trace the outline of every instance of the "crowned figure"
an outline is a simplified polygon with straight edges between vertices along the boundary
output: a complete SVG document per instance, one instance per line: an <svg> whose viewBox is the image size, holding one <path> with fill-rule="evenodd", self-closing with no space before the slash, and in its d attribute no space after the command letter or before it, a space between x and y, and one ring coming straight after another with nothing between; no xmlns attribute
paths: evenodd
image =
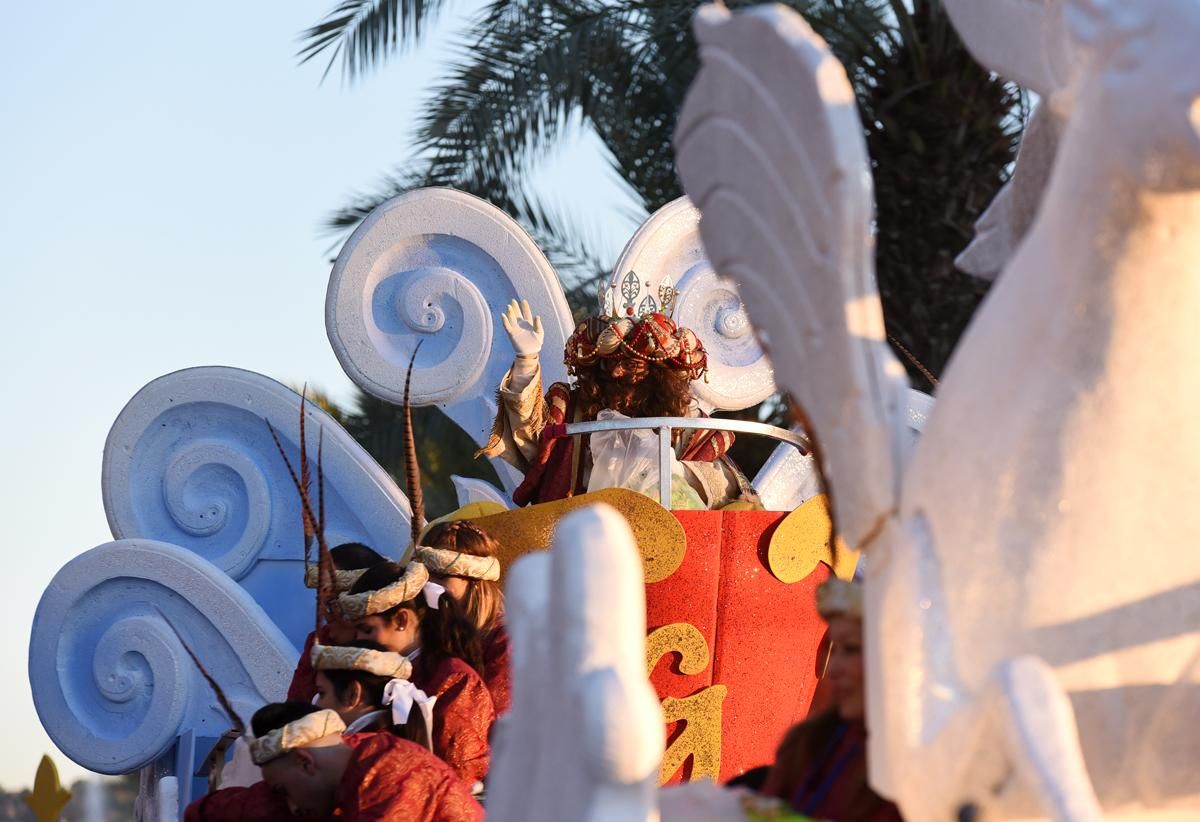
<svg viewBox="0 0 1200 822"><path fill-rule="evenodd" d="M555 382L544 392L539 359L544 337L541 318L533 314L527 301L511 301L501 319L516 354L514 362L499 384L496 420L488 443L477 454L503 459L525 473L512 498L519 505L544 503L595 489L593 451L588 435L566 435L566 424L618 417L696 417L705 416L692 394L691 381L707 378L708 354L694 330L676 325L670 313L678 295L669 278L659 284L657 301L652 294L642 295L642 279L631 269L622 280L619 300L614 285L606 291L602 312L579 322L565 343L564 360L573 383ZM761 507L756 492L728 454L735 437L728 431L676 430L671 438L679 476L693 494L683 489L701 508L718 509L739 501L750 507Z"/></svg>

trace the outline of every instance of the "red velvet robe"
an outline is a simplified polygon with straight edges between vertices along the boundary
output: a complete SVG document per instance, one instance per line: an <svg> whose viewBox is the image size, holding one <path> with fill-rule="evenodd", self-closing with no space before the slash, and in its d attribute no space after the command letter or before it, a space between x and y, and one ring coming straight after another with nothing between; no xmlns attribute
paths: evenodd
<svg viewBox="0 0 1200 822"><path fill-rule="evenodd" d="M345 741L355 751L338 788L336 819L359 822L480 822L484 819L483 809L471 795L470 788L443 762L422 747L388 733L365 733L346 736ZM263 781L250 787L220 790L193 802L185 811L184 822L267 822L300 818L292 815L284 799L272 793Z"/></svg>
<svg viewBox="0 0 1200 822"><path fill-rule="evenodd" d="M264 781L248 787L227 788L210 793L192 802L185 810L184 822L268 822L298 818L291 814L285 799L271 792Z"/></svg>
<svg viewBox="0 0 1200 822"><path fill-rule="evenodd" d="M587 491L586 478L590 464L589 436L565 437L565 424L580 420L577 398L565 383L553 383L546 394L547 422L541 432L538 452L525 471L524 479L513 494L513 500L519 506L557 500ZM734 434L726 431L697 431L684 436L687 444L679 459L713 463L725 456L734 441ZM576 454L576 440L580 443L581 454Z"/></svg>
<svg viewBox="0 0 1200 822"><path fill-rule="evenodd" d="M509 640L505 625L501 621L483 640L484 681L491 695L495 712L498 716L508 711L511 702L510 693L511 681L509 661Z"/></svg>
<svg viewBox="0 0 1200 822"><path fill-rule="evenodd" d="M489 731L496 715L490 694L482 678L463 660L451 657L433 665L428 657L421 653L414 661L413 682L427 694L437 697L433 710L432 748L468 785L483 781L490 767Z"/></svg>
<svg viewBox="0 0 1200 822"><path fill-rule="evenodd" d="M348 735L345 740L355 751L342 779L338 793L339 819L349 822L483 822L484 810L471 795L470 784L459 779L451 768L420 746L386 732Z"/></svg>

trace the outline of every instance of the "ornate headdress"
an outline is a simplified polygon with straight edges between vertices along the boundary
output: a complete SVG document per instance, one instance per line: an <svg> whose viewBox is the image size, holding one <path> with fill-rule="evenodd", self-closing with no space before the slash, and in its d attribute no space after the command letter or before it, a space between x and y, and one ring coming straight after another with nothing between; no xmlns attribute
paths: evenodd
<svg viewBox="0 0 1200 822"><path fill-rule="evenodd" d="M862 619L863 613L863 597L861 584L833 577L818 586L816 594L818 611L823 618L827 620L835 616L843 616Z"/></svg>
<svg viewBox="0 0 1200 822"><path fill-rule="evenodd" d="M423 564L416 561L410 561L400 579L382 589L355 594L346 593L339 596L338 604L344 616L351 620L382 613L415 598L429 582L429 569Z"/></svg>
<svg viewBox="0 0 1200 822"><path fill-rule="evenodd" d="M617 381L637 382L644 377L644 369L622 369L613 367L624 361L634 360L649 364L656 364L686 373L693 381L707 374L707 353L692 329L677 327L671 316L678 294L668 276L659 286L657 300L651 294L641 295L643 286L640 277L632 270L621 281L619 306L615 285L606 290L602 314L580 322L566 343L564 357L569 372L574 375L577 369L595 366L614 373Z"/></svg>
<svg viewBox="0 0 1200 822"><path fill-rule="evenodd" d="M310 657L314 669L318 671L338 670L343 671L361 671L379 676L384 676L396 679L410 679L412 671L412 663L400 653L347 646L329 646L314 644Z"/></svg>
<svg viewBox="0 0 1200 822"><path fill-rule="evenodd" d="M335 590L341 592L348 591L353 585L365 572L365 569L341 570L334 570L333 577ZM315 565L308 565L305 570L305 586L309 588L319 588L319 567Z"/></svg>
<svg viewBox="0 0 1200 822"><path fill-rule="evenodd" d="M254 764L262 766L283 755L329 736L342 734L346 727L339 715L333 710L322 710L308 714L262 736L250 740L250 750Z"/></svg>
<svg viewBox="0 0 1200 822"><path fill-rule="evenodd" d="M500 564L498 558L491 556L478 556L455 550L418 546L414 555L415 559L424 565L433 573L443 576L455 576L488 581L495 581L500 579Z"/></svg>

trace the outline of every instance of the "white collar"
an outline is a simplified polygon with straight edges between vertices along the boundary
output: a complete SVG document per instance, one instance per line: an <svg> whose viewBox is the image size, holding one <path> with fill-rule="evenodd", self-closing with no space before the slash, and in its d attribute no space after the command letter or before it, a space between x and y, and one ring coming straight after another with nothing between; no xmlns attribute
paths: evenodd
<svg viewBox="0 0 1200 822"><path fill-rule="evenodd" d="M385 710L378 710L362 715L350 723L342 735L347 735L360 732L364 728L379 718L386 715L389 712Z"/></svg>

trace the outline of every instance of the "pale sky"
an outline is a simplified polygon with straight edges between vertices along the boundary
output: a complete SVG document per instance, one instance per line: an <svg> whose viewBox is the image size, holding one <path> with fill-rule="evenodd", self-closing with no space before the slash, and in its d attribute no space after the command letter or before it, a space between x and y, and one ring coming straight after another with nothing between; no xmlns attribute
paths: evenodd
<svg viewBox="0 0 1200 822"><path fill-rule="evenodd" d="M331 240L317 231L324 215L406 158L406 138L455 22L449 18L431 43L348 88L335 74L321 86L319 66L296 67L296 33L323 17L335 0L235 1L181 4L131 0L73 0L63 3L0 3L0 335L0 356L6 396L0 411L0 510L6 538L8 593L0 599L0 657L5 660L0 686L7 724L0 738L0 788L31 786L38 758L49 751L67 783L83 773L52 746L34 712L26 671L30 625L40 595L60 566L79 553L110 540L99 493L101 454L108 428L127 400L146 382L178 368L218 364L247 368L289 383L308 381L346 399L351 389L327 343L322 316ZM538 173L562 203L603 239L609 262L632 229L627 201L593 141L584 138L563 152ZM461 2L450 7L467 13L478 4Z"/></svg>

